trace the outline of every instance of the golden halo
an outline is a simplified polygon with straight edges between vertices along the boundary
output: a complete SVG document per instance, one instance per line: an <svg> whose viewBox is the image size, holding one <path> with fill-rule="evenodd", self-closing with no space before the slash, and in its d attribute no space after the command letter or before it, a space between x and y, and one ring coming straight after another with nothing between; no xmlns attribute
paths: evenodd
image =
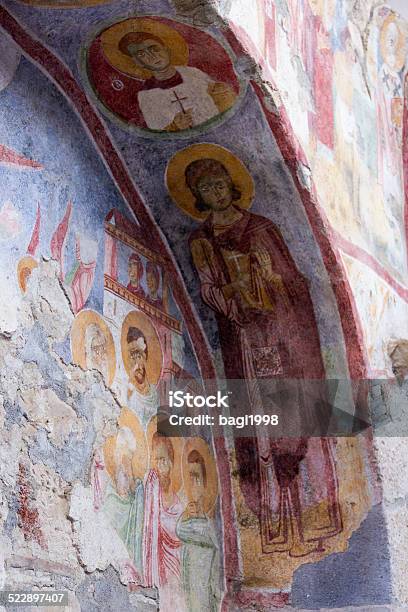
<svg viewBox="0 0 408 612"><path fill-rule="evenodd" d="M38 267L38 263L33 257L29 256L25 256L19 260L17 267L17 277L19 286L22 292L25 293L27 288L27 281L31 273L34 268Z"/></svg>
<svg viewBox="0 0 408 612"><path fill-rule="evenodd" d="M116 369L116 356L113 337L111 332L108 326L102 317L95 311L86 309L79 312L75 318L71 330L71 350L74 363L81 366L83 369L87 369L86 358L85 333L89 325L94 324L98 326L106 339L107 343L108 375L109 379L105 382L109 387L113 382Z"/></svg>
<svg viewBox="0 0 408 612"><path fill-rule="evenodd" d="M137 478L143 479L147 469L147 443L146 436L139 420L135 414L125 407L121 413L118 422L118 427L128 427L132 432L135 438L136 444L136 450L132 456L132 467L133 475ZM106 469L114 483L116 479L116 472L117 468L115 456L115 452L117 440L117 434L108 438L105 443L103 451Z"/></svg>
<svg viewBox="0 0 408 612"><path fill-rule="evenodd" d="M161 346L156 330L148 317L140 311L131 311L126 317L122 325L121 340L122 358L127 373L130 379L130 368L127 347L127 334L130 327L135 327L139 329L145 337L147 343L148 353L146 368L147 376L149 383L155 385L158 381L160 377L162 367L163 357Z"/></svg>
<svg viewBox="0 0 408 612"><path fill-rule="evenodd" d="M169 437L167 438L171 443L174 450L174 464L171 479L173 492L176 493L180 490L182 482L181 466L182 460L182 452L183 438ZM152 452L152 444L153 436L157 431L157 423L158 419L167 419L168 415L164 413L160 413L152 417L147 426L147 439L149 451L149 466L152 470L153 461Z"/></svg>
<svg viewBox="0 0 408 612"><path fill-rule="evenodd" d="M205 464L207 481L206 488L206 494L204 511L208 514L213 510L217 498L218 490L218 476L215 461L212 453L206 441L199 437L193 437L186 440L183 451L182 462L183 486L189 502L192 498L191 489L188 467L188 457L191 451L195 450L199 452L203 459Z"/></svg>
<svg viewBox="0 0 408 612"><path fill-rule="evenodd" d="M192 145L176 153L169 161L166 172L166 180L167 188L172 198L178 207L182 209L188 215L197 220L203 220L208 216L208 212L201 212L196 209L195 204L195 198L186 184L185 175L185 170L190 163L197 160L209 158L216 160L222 163L228 171L231 176L233 182L241 192L241 198L234 203L239 207L248 210L251 206L255 191L253 179L245 165L232 153L223 147L217 145L206 143Z"/></svg>
<svg viewBox="0 0 408 612"><path fill-rule="evenodd" d="M161 22L152 18L131 18L115 24L104 30L100 36L103 50L107 59L111 65L127 75L134 76L139 79L146 80L152 76L152 72L141 68L137 66L133 59L119 50L119 43L123 36L131 32L140 32L153 34L161 39L170 52L170 61L174 66L187 65L189 57L189 48L187 43L184 39L176 30Z"/></svg>
<svg viewBox="0 0 408 612"><path fill-rule="evenodd" d="M390 68L396 72L398 72L404 67L407 48L406 39L400 27L398 17L394 14L390 14L384 21L381 28L380 39L380 46L382 58L387 65L389 65L387 59L388 55L386 38L388 26L394 22L398 32L398 40L396 52L396 61L395 66L390 66Z"/></svg>

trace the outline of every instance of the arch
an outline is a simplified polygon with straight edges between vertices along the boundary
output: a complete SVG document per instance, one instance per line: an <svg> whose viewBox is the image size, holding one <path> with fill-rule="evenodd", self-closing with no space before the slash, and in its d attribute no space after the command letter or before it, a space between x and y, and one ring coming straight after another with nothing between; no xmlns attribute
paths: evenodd
<svg viewBox="0 0 408 612"><path fill-rule="evenodd" d="M76 111L123 197L130 206L139 222L149 228L153 239L160 247L172 272L172 281L175 295L190 335L194 343L203 378L209 380L216 379L215 369L206 337L191 303L178 266L164 236L155 222L151 213L142 200L135 185L104 124L91 105L70 71L58 57L28 33L7 10L0 7L0 23L30 60L34 62L61 91ZM299 162L303 161L302 153L296 145L285 121L267 108L261 87L254 81L252 86L262 106L266 118L298 191L322 256L338 306L347 353L349 370L352 378L363 378L366 372L366 363L362 334L352 295L339 252L333 245L331 231L324 214L318 203L314 189L310 190L303 185L299 176ZM224 526L224 547L226 563L227 594L231 596L235 580L239 579L239 552L236 532L233 528L234 522L233 496L229 471L228 453L223 437L216 437L214 441L220 470L221 488L224 494L222 498L222 510ZM231 46L236 49L241 45L230 31L228 35Z"/></svg>

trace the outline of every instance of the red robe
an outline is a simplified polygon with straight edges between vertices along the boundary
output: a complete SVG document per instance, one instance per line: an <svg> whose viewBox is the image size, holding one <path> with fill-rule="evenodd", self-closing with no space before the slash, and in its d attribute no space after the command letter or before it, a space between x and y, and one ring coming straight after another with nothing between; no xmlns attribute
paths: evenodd
<svg viewBox="0 0 408 612"><path fill-rule="evenodd" d="M256 389L258 379L324 379L325 375L317 326L306 279L299 273L278 229L269 219L242 210L242 217L221 233L213 225L211 216L190 236L190 246L201 284L201 297L216 313L226 379L246 379L247 392L245 412L262 413L262 399ZM240 472L241 487L248 505L260 520L264 552L289 551L292 555L305 554L310 547L320 546L323 539L337 533L341 527L332 440L316 438L294 438L277 441L255 434L250 438L237 438L235 443ZM255 253L261 249L267 251L275 274L281 277L268 280L263 279ZM222 288L236 279L238 267L249 278L244 289L227 299ZM308 407L299 402L299 419L306 423L317 415L307 413ZM245 398L239 397L241 407Z"/></svg>

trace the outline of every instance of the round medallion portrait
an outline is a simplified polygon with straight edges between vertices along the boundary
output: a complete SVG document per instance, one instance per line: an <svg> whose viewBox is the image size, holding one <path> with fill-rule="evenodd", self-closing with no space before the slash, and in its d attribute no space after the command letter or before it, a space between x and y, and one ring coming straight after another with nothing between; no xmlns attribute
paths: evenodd
<svg viewBox="0 0 408 612"><path fill-rule="evenodd" d="M192 132L201 132L232 115L245 91L245 84L235 72L233 53L217 39L199 29L174 20L155 16L144 16L124 20L104 27L92 40L83 54L83 71L91 88L91 92L104 113L124 127L141 131L144 135L155 135L161 137L190 137Z"/></svg>

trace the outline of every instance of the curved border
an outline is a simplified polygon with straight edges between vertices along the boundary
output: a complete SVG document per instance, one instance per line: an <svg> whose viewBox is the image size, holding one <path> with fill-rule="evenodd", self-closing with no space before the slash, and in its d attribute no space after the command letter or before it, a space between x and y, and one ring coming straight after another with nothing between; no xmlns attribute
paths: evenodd
<svg viewBox="0 0 408 612"><path fill-rule="evenodd" d="M158 14L137 13L133 15L123 16L99 22L97 26L89 32L79 52L79 68L83 84L89 96L100 111L113 123L128 133L132 133L147 139L162 140L187 140L206 133L220 126L238 111L245 97L248 87L248 79L244 79L236 69L237 59L231 47L227 45L225 39L215 34L207 28L199 28L174 17ZM157 18L163 18L203 32L215 40L225 51L231 60L236 78L239 84L239 93L233 106L229 109L220 113L215 117L201 124L189 129L178 132L169 132L147 129L132 125L117 115L102 102L93 86L87 70L88 50L94 39L107 27L128 19L144 17Z"/></svg>
<svg viewBox="0 0 408 612"><path fill-rule="evenodd" d="M164 236L156 224L150 212L143 202L131 178L123 161L109 136L105 125L94 110L83 91L66 65L59 58L37 39L27 32L12 14L0 5L0 26L18 46L26 58L36 65L64 96L78 116L119 191L140 224L145 225L151 236L152 241L161 250L168 269L174 295L192 342L203 380L216 382L216 373L208 341L193 307L177 264ZM233 593L235 584L240 579L239 546L235 526L235 516L229 458L229 454L226 441L220 428L214 428L213 440L217 462L220 491L224 492L220 497L223 545L225 564L224 578L226 590L223 605L223 612L227 610L227 602Z"/></svg>
<svg viewBox="0 0 408 612"><path fill-rule="evenodd" d="M204 379L215 380L216 374L207 340L192 306L181 275L171 251L165 239L149 211L142 201L125 165L109 136L105 125L90 104L85 94L63 62L41 43L30 36L7 10L0 6L0 24L19 46L27 57L39 66L70 102L78 114L123 197L133 211L140 223L146 225L156 243L162 250L171 273L175 297L195 348L198 362ZM261 105L269 125L299 193L314 234L319 245L337 302L345 341L351 378L359 379L365 377L367 364L361 327L350 286L337 248L333 247L335 243L334 236L324 212L318 203L315 188L310 191L303 185L299 177L299 163L306 163L304 154L297 142L283 107L277 114L270 111L265 102L264 93L259 85L253 81L252 85ZM284 606L289 596L285 593L265 593L244 589L240 592L241 576L238 536L234 524L235 517L227 446L222 434L215 431L214 443L219 471L220 488L224 494L221 498L225 563L225 581L227 590L223 603L223 610L227 611L229 603L243 601L249 596L251 602L265 598L269 605ZM226 30L225 35L236 55L249 56L231 30Z"/></svg>

